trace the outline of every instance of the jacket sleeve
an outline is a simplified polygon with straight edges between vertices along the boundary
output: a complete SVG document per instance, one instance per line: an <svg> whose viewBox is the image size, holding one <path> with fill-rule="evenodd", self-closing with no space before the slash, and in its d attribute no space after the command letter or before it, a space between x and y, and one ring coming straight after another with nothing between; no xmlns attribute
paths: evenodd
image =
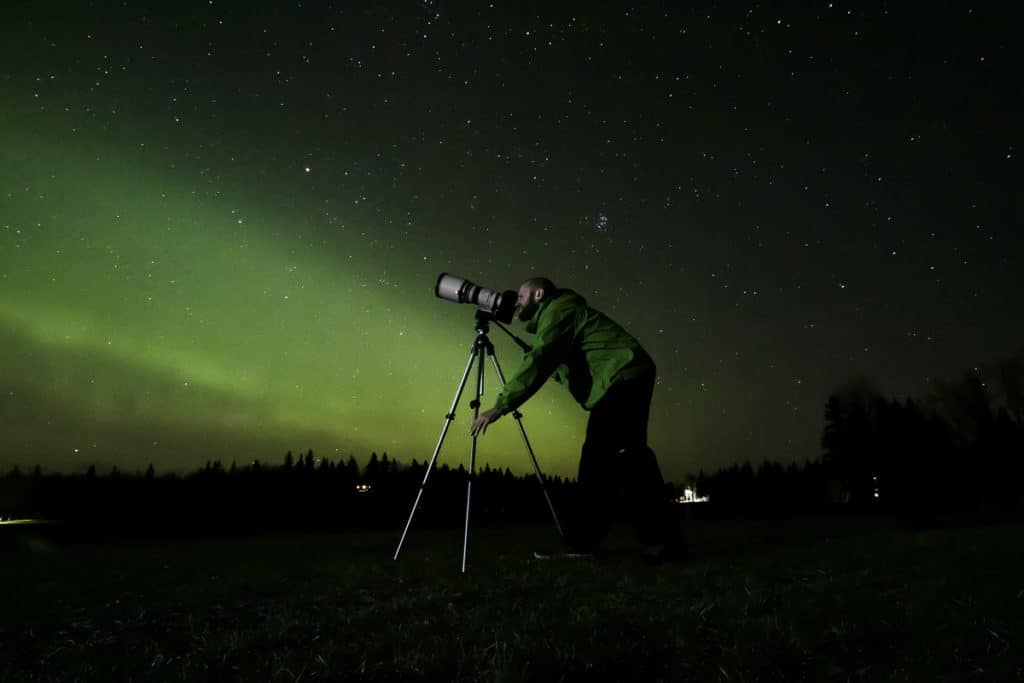
<svg viewBox="0 0 1024 683"><path fill-rule="evenodd" d="M564 364L569 355L574 335L574 312L570 310L553 314L558 316L544 322L538 329L537 342L529 352L525 353L521 364L507 379L504 389L499 394L493 407L503 415L512 412L529 399L559 367Z"/></svg>
<svg viewBox="0 0 1024 683"><path fill-rule="evenodd" d="M568 369L567 365L563 363L557 367L552 375L553 379L560 384L566 384L568 380Z"/></svg>

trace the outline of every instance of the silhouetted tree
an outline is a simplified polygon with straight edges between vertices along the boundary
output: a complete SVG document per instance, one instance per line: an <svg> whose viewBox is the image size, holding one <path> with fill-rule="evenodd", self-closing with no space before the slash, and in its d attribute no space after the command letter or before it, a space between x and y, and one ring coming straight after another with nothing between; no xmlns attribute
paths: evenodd
<svg viewBox="0 0 1024 683"><path fill-rule="evenodd" d="M379 482L381 467L380 461L375 451L370 453L371 454L363 473L363 478L372 485L376 486Z"/></svg>
<svg viewBox="0 0 1024 683"><path fill-rule="evenodd" d="M1013 421L1020 425L1024 419L1024 356L1019 356L999 362L991 373L994 377L994 384L998 389L1000 397Z"/></svg>
<svg viewBox="0 0 1024 683"><path fill-rule="evenodd" d="M347 481L354 482L358 480L360 471L358 463L352 455L350 455L345 466L345 474Z"/></svg>
<svg viewBox="0 0 1024 683"><path fill-rule="evenodd" d="M874 483L879 472L880 448L880 413L886 403L881 395L870 382L860 377L849 382L838 392L831 395L826 403L825 416L825 426L821 442L823 450L822 461L825 466L841 482L843 489L843 499L849 502L863 503L873 499Z"/></svg>

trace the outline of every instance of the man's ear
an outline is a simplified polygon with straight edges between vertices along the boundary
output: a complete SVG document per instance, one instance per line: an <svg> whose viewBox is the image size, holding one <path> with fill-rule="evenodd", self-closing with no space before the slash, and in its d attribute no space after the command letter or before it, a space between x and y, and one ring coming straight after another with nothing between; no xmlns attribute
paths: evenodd
<svg viewBox="0 0 1024 683"><path fill-rule="evenodd" d="M535 290L534 289L534 293L533 297L535 301L539 302L543 300L545 294L545 290L543 288L539 288Z"/></svg>

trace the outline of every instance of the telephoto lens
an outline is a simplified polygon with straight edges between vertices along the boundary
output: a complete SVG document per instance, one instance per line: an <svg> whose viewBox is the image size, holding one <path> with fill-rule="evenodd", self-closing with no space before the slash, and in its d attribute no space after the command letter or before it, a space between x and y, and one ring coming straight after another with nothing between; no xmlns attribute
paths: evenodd
<svg viewBox="0 0 1024 683"><path fill-rule="evenodd" d="M498 321L507 324L511 323L515 311L516 293L511 290L502 291L489 289L476 285L467 279L446 273L440 273L435 288L436 297L459 303L467 303L475 305L482 311L488 314Z"/></svg>

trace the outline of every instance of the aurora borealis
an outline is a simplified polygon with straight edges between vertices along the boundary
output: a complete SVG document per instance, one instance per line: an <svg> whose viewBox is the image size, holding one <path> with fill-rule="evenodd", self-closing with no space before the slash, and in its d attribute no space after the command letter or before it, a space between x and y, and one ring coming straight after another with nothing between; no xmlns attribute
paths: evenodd
<svg viewBox="0 0 1024 683"><path fill-rule="evenodd" d="M898 395L926 391L929 383L1021 350L1019 155L1020 79L1015 17L954 7L923 14L826 2L774 12L671 5L634 7L421 2L320 5L197 3L92 6L19 3L5 13L0 71L0 400L3 434L0 463L68 470L96 467L191 469L210 459L279 462L286 450L365 460L372 449L404 462L429 458L473 341L473 310L433 298L435 277L445 270L494 288L514 288L528 276L544 275L579 292L637 336L659 364L650 437L668 478L745 459L799 461L817 457L825 398L840 382L862 373ZM523 407L524 421L544 471L573 476L587 415L553 384ZM480 462L526 472L528 463L513 420L498 422L480 442ZM464 397L441 460L452 465L468 460L470 410ZM496 328L492 333L505 374L515 369L520 353Z"/></svg>

